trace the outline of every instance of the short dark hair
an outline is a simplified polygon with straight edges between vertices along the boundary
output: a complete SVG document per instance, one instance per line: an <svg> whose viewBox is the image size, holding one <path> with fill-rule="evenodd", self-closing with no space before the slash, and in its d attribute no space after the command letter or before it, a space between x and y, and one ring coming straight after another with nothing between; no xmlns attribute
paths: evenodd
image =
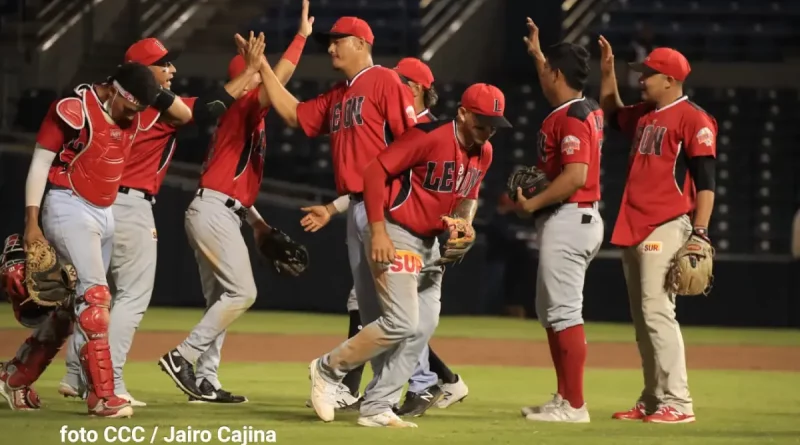
<svg viewBox="0 0 800 445"><path fill-rule="evenodd" d="M426 108L430 109L434 107L438 102L438 94L433 83L429 89L424 90L423 99Z"/></svg>
<svg viewBox="0 0 800 445"><path fill-rule="evenodd" d="M589 52L583 47L572 43L562 42L549 47L543 52L551 69L560 71L565 78L567 84L572 88L579 91L583 91L586 86L589 75Z"/></svg>
<svg viewBox="0 0 800 445"><path fill-rule="evenodd" d="M119 66L110 79L110 83L116 82L125 90L132 95L141 105L150 106L154 103L160 89L160 86L156 80L154 75L149 68L141 64L134 62L128 62Z"/></svg>

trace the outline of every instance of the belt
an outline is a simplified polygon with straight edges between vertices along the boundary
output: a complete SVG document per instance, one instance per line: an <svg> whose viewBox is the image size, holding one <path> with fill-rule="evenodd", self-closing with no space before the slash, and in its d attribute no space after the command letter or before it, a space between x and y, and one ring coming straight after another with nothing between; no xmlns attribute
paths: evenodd
<svg viewBox="0 0 800 445"><path fill-rule="evenodd" d="M351 201L360 202L361 202L364 200L363 193L352 193L348 196L350 196Z"/></svg>
<svg viewBox="0 0 800 445"><path fill-rule="evenodd" d="M580 202L576 203L578 208L594 208L597 204L597 202Z"/></svg>
<svg viewBox="0 0 800 445"><path fill-rule="evenodd" d="M138 189L122 186L119 187L119 192L144 199L153 203L155 200L155 196L153 195Z"/></svg>
<svg viewBox="0 0 800 445"><path fill-rule="evenodd" d="M247 208L243 206L241 202L226 195L222 193L209 189L202 188L197 191L196 196L202 198L206 193L210 196L215 196L222 199L225 199L224 205L232 210L242 221L246 220L248 212Z"/></svg>

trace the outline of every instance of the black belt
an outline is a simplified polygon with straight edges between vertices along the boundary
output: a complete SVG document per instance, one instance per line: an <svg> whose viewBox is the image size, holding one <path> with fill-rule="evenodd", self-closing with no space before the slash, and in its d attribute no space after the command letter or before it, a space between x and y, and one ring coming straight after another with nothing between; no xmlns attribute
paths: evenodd
<svg viewBox="0 0 800 445"><path fill-rule="evenodd" d="M120 193L129 194L131 190L132 191L137 191L143 194L144 195L144 199L148 201L153 201L155 196L146 192L142 190L123 186L119 186L119 191Z"/></svg>
<svg viewBox="0 0 800 445"><path fill-rule="evenodd" d="M351 201L360 202L361 202L364 200L363 193L352 193L348 196L350 196Z"/></svg>
<svg viewBox="0 0 800 445"><path fill-rule="evenodd" d="M225 206L231 209L243 222L247 219L248 209L242 205L239 209L233 210L236 205L236 200L229 197L225 202ZM202 198L205 189L201 189L198 191L197 196Z"/></svg>

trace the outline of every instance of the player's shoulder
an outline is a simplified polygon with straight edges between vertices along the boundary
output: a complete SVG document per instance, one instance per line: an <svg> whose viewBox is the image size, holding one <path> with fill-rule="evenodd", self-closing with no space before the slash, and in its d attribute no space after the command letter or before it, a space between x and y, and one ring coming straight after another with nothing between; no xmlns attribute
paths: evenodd
<svg viewBox="0 0 800 445"><path fill-rule="evenodd" d="M443 127L452 122L453 121L437 120L432 120L427 122L419 123L412 128L416 129L427 134L442 131Z"/></svg>
<svg viewBox="0 0 800 445"><path fill-rule="evenodd" d="M586 97L582 100L579 100L574 102L567 107L565 111L565 117L569 119L576 119L581 122L587 121L592 116L598 113L602 113L602 110L597 102L591 98Z"/></svg>
<svg viewBox="0 0 800 445"><path fill-rule="evenodd" d="M685 100L685 109L691 114L701 118L706 118L710 120L715 122L715 118L707 111L695 102L689 99Z"/></svg>
<svg viewBox="0 0 800 445"><path fill-rule="evenodd" d="M53 110L60 120L70 127L76 130L80 130L84 127L86 118L82 100L78 95L80 86L74 90L74 94L70 94L56 100L54 104Z"/></svg>
<svg viewBox="0 0 800 445"><path fill-rule="evenodd" d="M374 82L383 84L387 83L396 84L402 84L397 72L392 69L380 65L376 65L368 69L364 74L368 77Z"/></svg>
<svg viewBox="0 0 800 445"><path fill-rule="evenodd" d="M492 162L493 152L493 146L490 141L486 141L481 148L480 157L481 160L484 164Z"/></svg>

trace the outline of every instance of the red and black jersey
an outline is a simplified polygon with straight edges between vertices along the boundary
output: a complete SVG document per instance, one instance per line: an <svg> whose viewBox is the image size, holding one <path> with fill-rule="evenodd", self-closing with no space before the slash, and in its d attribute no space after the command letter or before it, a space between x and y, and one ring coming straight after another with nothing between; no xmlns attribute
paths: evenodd
<svg viewBox="0 0 800 445"><path fill-rule="evenodd" d="M265 124L264 120L269 108L262 108L259 99L260 88L256 88L235 101L222 116L214 133L206 156L200 181L200 188L208 188L227 195L241 202L244 207L251 207L255 202L262 182L266 147Z"/></svg>
<svg viewBox="0 0 800 445"><path fill-rule="evenodd" d="M167 123L158 121L161 116L159 111L151 107L142 112L139 131L126 163L124 172L120 185L126 187L139 190L151 195L157 195L176 147L177 133L178 128ZM197 98L182 98L183 102L192 110Z"/></svg>
<svg viewBox="0 0 800 445"><path fill-rule="evenodd" d="M445 230L441 218L452 213L463 199L477 199L482 181L492 162L492 146L488 141L480 147L473 147L468 151L457 141L455 121L437 121L418 125L402 136L376 158L391 179L387 189L388 201L382 204L388 218L418 236L437 236Z"/></svg>
<svg viewBox="0 0 800 445"><path fill-rule="evenodd" d="M395 139L417 123L410 90L400 80L395 71L379 66L372 66L362 71L349 81L337 84L329 91L313 99L297 104L297 121L307 136L314 137L324 134L330 134L334 173L338 195L363 192L363 172L367 165Z"/></svg>
<svg viewBox="0 0 800 445"><path fill-rule="evenodd" d="M600 169L603 135L604 117L603 112L594 100L585 97L566 102L551 112L542 123L538 136L539 163L538 167L543 170L551 182L563 171L564 166L571 163L581 163L589 165L585 184L566 200L569 202L595 202L601 199L600 182Z"/></svg>
<svg viewBox="0 0 800 445"><path fill-rule="evenodd" d="M624 107L610 118L610 123L632 140L627 181L611 242L619 246L633 246L645 239L656 227L679 216L691 213L695 208L696 190L688 168L680 186L676 175L677 165L687 158L707 156L716 157L716 137L719 129L714 118L684 96L671 104L659 109L645 103Z"/></svg>

